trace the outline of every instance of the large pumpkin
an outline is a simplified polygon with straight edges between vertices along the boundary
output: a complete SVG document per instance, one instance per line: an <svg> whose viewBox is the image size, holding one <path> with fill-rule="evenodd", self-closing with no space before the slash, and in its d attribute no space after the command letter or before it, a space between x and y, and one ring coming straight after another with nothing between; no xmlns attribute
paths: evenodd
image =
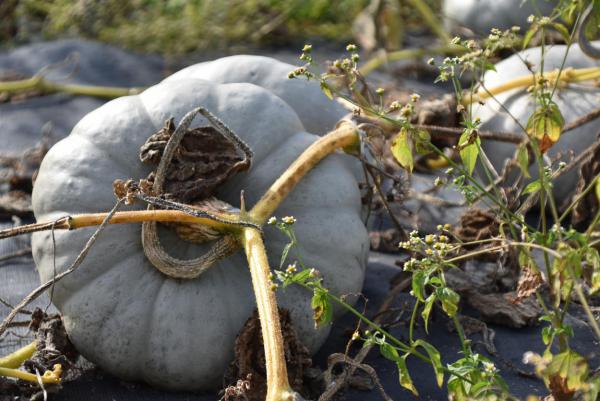
<svg viewBox="0 0 600 401"><path fill-rule="evenodd" d="M78 270L57 284L53 290L53 301L63 315L67 331L78 350L88 359L121 378L138 380L173 389L208 389L221 385L222 374L232 359L235 337L255 307L251 281L243 251L220 261L194 280L174 280L158 272L147 260L142 249L139 224L109 226ZM113 206L112 181L118 178L143 179L150 170L138 160L139 147L171 117L178 121L190 110L202 105L217 116L254 150L253 168L234 177L217 191L217 197L239 207L240 190L244 190L247 205L252 205L299 154L318 138L308 133L292 107L274 93L303 100L305 116L319 121L322 110L332 107L328 99L304 82L290 84L285 74L294 67L266 59L241 57L235 62L253 77L267 75L271 66L282 66L263 82L267 89L248 83L216 84L199 78L201 74L180 73L138 95L116 99L89 114L79 122L70 135L52 148L42 163L33 192L33 207L38 221L48 221L67 214L106 211ZM361 291L368 250L368 236L361 220L361 202L357 182L344 155L333 155L322 162L306 176L278 209L277 215L293 215L298 219L295 228L303 261L323 274L325 285L338 294ZM33 254L42 282L66 269L82 248L93 229L56 233L56 249L49 233L35 233L32 239ZM315 329L310 307L310 293L298 287L290 287L278 292L279 305L290 310L295 329L308 348L314 353L328 336L329 328ZM160 226L161 243L174 256L184 259L199 256L209 247L185 242L169 229ZM271 265L277 266L286 238L268 225L264 233ZM327 131L339 116L328 116L324 125L311 127L321 132ZM204 125L199 116L194 125Z"/></svg>
<svg viewBox="0 0 600 401"><path fill-rule="evenodd" d="M482 128L493 131L518 133L525 136L523 129L534 110L535 105L533 97L523 89L516 89L496 95L497 101L490 99L486 101L484 106L475 107L474 117L480 117L483 123ZM557 89L553 99L559 107L567 124L597 108L600 91L588 82ZM489 71L484 77L485 87L491 88L515 78L531 74L522 60L530 61L538 71L541 63L541 48L531 48L498 63L495 67L496 71ZM547 153L552 159L562 153L562 160L569 162L570 150L576 155L590 147L596 140L600 127L598 120L594 120L563 135L560 139ZM487 155L499 171L503 167L505 161L513 156L515 149L514 145L498 142L486 142L483 147ZM577 168L556 179L554 183L554 193L559 205L571 195L577 182ZM600 62L583 54L578 45L573 45L569 51L564 67L583 68L600 66ZM557 70L562 64L566 49L564 45L548 47L544 60L545 71ZM537 177L537 166L533 165L530 170L532 176Z"/></svg>
<svg viewBox="0 0 600 401"><path fill-rule="evenodd" d="M488 35L493 27L503 30L509 29L514 26L519 26L523 30L528 29L529 25L527 19L529 15L550 15L554 7L558 4L558 0L499 0L444 0L442 13L444 17L446 28L451 31L456 29L459 26L467 27L475 33L481 35Z"/></svg>

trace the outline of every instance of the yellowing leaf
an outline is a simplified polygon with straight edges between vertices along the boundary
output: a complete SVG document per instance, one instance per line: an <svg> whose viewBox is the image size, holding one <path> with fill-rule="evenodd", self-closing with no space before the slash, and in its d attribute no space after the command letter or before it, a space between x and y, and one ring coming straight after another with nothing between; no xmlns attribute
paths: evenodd
<svg viewBox="0 0 600 401"><path fill-rule="evenodd" d="M536 110L529 119L527 123L526 129L529 136L538 140L541 152L544 153L554 145L559 140L564 124L564 119L558 107L555 103L551 102L551 103Z"/></svg>
<svg viewBox="0 0 600 401"><path fill-rule="evenodd" d="M417 390L414 385L408 371L406 364L406 357L409 355L404 355L396 361L398 369L399 375L399 381L401 386L411 391L415 396L419 395Z"/></svg>
<svg viewBox="0 0 600 401"><path fill-rule="evenodd" d="M475 131L470 129L466 129L462 134L459 140L458 147L460 156L470 175L473 171L474 170L479 152L480 140Z"/></svg>
<svg viewBox="0 0 600 401"><path fill-rule="evenodd" d="M391 150L392 154L398 163L403 167L411 172L412 172L413 168L413 159L412 148L407 130L403 127L393 140L391 146Z"/></svg>

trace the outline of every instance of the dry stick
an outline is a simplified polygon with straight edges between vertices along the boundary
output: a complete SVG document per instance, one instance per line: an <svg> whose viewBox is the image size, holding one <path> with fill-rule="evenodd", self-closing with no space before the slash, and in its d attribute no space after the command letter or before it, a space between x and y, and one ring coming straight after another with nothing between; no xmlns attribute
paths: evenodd
<svg viewBox="0 0 600 401"><path fill-rule="evenodd" d="M57 282L77 269L81 264L96 241L99 235L109 223L109 221L116 212L123 202L123 200L119 200L112 209L106 216L100 225L89 239L83 249L69 268L38 287L35 289L17 305L13 309L0 325L0 336L4 333L10 323L19 312L23 308L39 296L45 291Z"/></svg>

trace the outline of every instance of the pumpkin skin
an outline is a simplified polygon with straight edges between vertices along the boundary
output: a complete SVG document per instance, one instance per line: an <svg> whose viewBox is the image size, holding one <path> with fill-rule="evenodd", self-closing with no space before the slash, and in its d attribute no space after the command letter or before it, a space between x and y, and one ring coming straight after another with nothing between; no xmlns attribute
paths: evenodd
<svg viewBox="0 0 600 401"><path fill-rule="evenodd" d="M488 35L493 27L503 30L509 29L514 26L519 26L523 30L528 29L529 25L527 19L529 15L538 15L538 10L541 15L549 15L553 9L559 2L555 0L546 0L536 1L534 6L533 0L444 0L442 12L444 16L446 29L453 32L459 26L463 26L480 35Z"/></svg>
<svg viewBox="0 0 600 401"><path fill-rule="evenodd" d="M565 88L559 88L553 98L561 111L566 124L572 122L597 108L599 91L589 83L572 84ZM564 154L561 160L568 162L570 149L576 155L590 147L595 141L600 128L600 122L596 120L565 133L547 153L553 160L560 153ZM494 131L513 132L526 136L521 128L500 106L496 101L488 99L483 106L474 107L474 116L482 119L482 129ZM522 126L526 126L528 120L534 110L534 99L523 89L516 89L495 96L518 121ZM515 55L496 64L496 72L490 71L485 75L484 82L488 89L514 78L531 74L522 61ZM505 161L514 156L515 146L507 143L484 141L483 148L493 165L500 171ZM573 169L554 180L554 195L559 205L568 199L577 184L577 169ZM578 45L572 45L564 67L581 68L596 67L600 65L599 61L590 58L583 54ZM566 48L563 44L547 48L544 64L545 71L553 71L561 66ZM521 57L530 62L539 70L541 58L541 48L532 48L521 52ZM536 180L538 168L536 163L530 167L531 178Z"/></svg>
<svg viewBox="0 0 600 401"><path fill-rule="evenodd" d="M330 131L341 118L349 112L340 105L326 98L317 84L308 83L305 78L288 79L288 73L297 67L268 57L249 55L236 55L208 62L196 64L186 68L168 77L165 81L194 78L207 80L217 83L224 83L247 82L266 88L289 104L294 110L302 122L307 131L315 134L322 135Z"/></svg>
<svg viewBox="0 0 600 401"><path fill-rule="evenodd" d="M141 243L141 226L137 224L108 226L79 269L55 285L52 301L61 312L70 338L82 355L111 373L128 380L142 380L156 386L178 390L205 390L220 387L223 373L233 358L233 345L237 334L255 307L250 276L243 251L219 262L195 280L173 280L159 273L145 258ZM84 117L68 137L55 145L43 160L33 192L33 207L37 221L48 221L63 215L107 210L113 206L112 181L118 178L143 179L150 170L138 160L139 147L171 117L178 121L189 111L201 105L217 116L244 140L255 151L252 169L234 177L217 191L217 197L234 205L239 205L240 190L244 189L246 204L253 205L271 184L303 150L316 140L317 136L307 133L293 109L281 99L263 88L248 83L216 84L198 79L167 79L139 95L120 98L110 102ZM307 266L319 269L327 287L337 294L356 292L362 288L369 245L367 232L361 220L361 202L357 183L346 157L332 154L304 178L278 209L277 216L292 215L298 219L294 229L300 242L299 251ZM80 251L94 230L90 228L67 232L56 232L56 271L53 265L52 234L43 231L32 236L32 246L41 281L49 280L55 272L64 271ZM330 328L315 329L310 306L311 293L293 286L277 292L279 305L290 311L297 333L311 351L315 352L327 337ZM159 227L164 248L177 258L194 258L207 250L208 246L184 242L168 229ZM264 235L271 266L276 267L286 240L274 227L266 226ZM193 125L207 124L198 117ZM341 311L336 309L333 316L339 316ZM129 208L146 208L142 204ZM332 127L322 127L323 133Z"/></svg>

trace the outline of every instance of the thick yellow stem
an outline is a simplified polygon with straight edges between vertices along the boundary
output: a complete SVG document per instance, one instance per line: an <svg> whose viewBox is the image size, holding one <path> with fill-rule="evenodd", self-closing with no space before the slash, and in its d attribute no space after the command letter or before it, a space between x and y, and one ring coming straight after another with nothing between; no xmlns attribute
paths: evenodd
<svg viewBox="0 0 600 401"><path fill-rule="evenodd" d="M4 357L0 358L0 367L6 368L15 369L21 366L23 362L30 358L34 354L37 345L37 341L34 341L29 344L10 354Z"/></svg>
<svg viewBox="0 0 600 401"><path fill-rule="evenodd" d="M73 84L61 84L48 81L38 75L28 79L11 81L0 82L0 92L18 92L31 89L37 89L47 93L62 92L71 94L104 98L112 99L114 98L141 93L145 88L130 88L112 87L96 86Z"/></svg>
<svg viewBox="0 0 600 401"><path fill-rule="evenodd" d="M286 401L294 399L294 393L289 384L285 360L284 347L278 310L275 294L271 287L269 276L271 274L261 232L254 228L243 228L241 238L249 265L256 302L261 325L266 364L267 384L267 394L266 401Z"/></svg>
<svg viewBox="0 0 600 401"><path fill-rule="evenodd" d="M358 133L356 128L352 123L344 121L333 131L322 137L306 149L271 186L249 213L250 218L257 224L262 224L271 216L280 204L306 174L317 164L324 158L338 149L350 147L358 143L359 139Z"/></svg>
<svg viewBox="0 0 600 401"><path fill-rule="evenodd" d="M200 224L222 231L231 231L234 225L215 220L208 217L196 217L177 210L142 210L138 211L117 212L110 220L108 224L116 224L142 222L150 221L165 222L192 223ZM100 225L107 213L95 213L93 214L84 214L71 216L68 222L69 229L73 229ZM220 217L224 220L230 221L234 223L239 220L239 216L235 214L227 214Z"/></svg>
<svg viewBox="0 0 600 401"><path fill-rule="evenodd" d="M518 77L509 81L494 87L480 90L472 96L468 95L464 96L461 103L466 106L471 103L483 101L491 97L510 90L529 87L536 84L542 76L542 74L535 74ZM566 68L561 71L557 70L543 73L543 78L551 83L557 80L564 83L575 82L579 82L596 79L600 78L600 66L580 69Z"/></svg>
<svg viewBox="0 0 600 401"><path fill-rule="evenodd" d="M3 367L0 367L0 376L11 377L35 383L38 383L38 377L34 374L20 370ZM45 384L56 384L61 382L62 368L61 364L56 364L52 371L46 371L41 377L41 382Z"/></svg>

